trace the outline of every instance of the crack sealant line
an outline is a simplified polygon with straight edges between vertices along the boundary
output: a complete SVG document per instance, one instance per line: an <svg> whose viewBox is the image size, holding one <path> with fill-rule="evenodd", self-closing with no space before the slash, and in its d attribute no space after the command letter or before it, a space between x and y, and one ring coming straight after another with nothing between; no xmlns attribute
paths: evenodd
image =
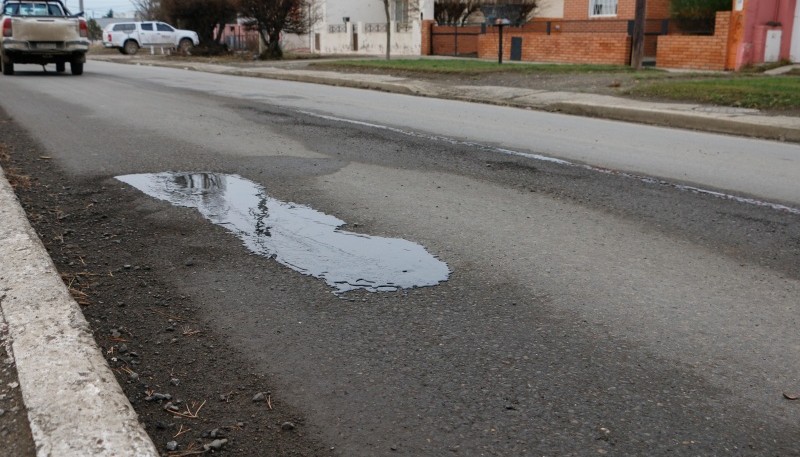
<svg viewBox="0 0 800 457"><path fill-rule="evenodd" d="M582 164L544 155L517 151L509 149L489 146L475 142L459 140L444 136L421 133L369 122L326 115L304 110L297 110L298 113L327 120L346 123L389 131L412 137L445 142L450 144L474 147L485 151L498 152L503 154L572 167L581 168L586 170L638 180L648 184L655 184L673 188L680 191L689 192L737 202L750 205L768 208L779 211L800 215L800 208L792 207L786 205L754 199L688 185L675 183L653 177L634 174L611 169Z"/></svg>

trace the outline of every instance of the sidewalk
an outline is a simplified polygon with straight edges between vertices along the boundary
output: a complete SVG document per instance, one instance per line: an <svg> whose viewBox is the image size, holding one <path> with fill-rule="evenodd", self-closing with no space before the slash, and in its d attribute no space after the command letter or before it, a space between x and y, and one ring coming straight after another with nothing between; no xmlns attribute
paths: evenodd
<svg viewBox="0 0 800 457"><path fill-rule="evenodd" d="M101 355L77 304L71 298L40 241L31 228L0 168L0 320L6 322L24 400L38 455L79 456L121 455L156 456L158 452L138 422L136 415ZM394 93L475 102L580 115L785 141L800 142L800 117L770 116L753 110L680 103L651 103L611 96L568 92L558 92L491 86L454 86L393 76L315 71L291 65L272 65L254 62L252 66L213 64L145 58L132 59L112 56L91 56L93 60L169 67L229 75L257 77L386 91Z"/></svg>
<svg viewBox="0 0 800 457"><path fill-rule="evenodd" d="M613 96L572 92L560 92L493 86L456 86L387 75L340 73L332 71L309 70L290 64L255 62L251 66L216 64L143 57L133 60L129 58L109 55L89 56L93 60L131 64L159 66L220 74L264 78L376 90L394 93L473 102L538 110L679 128L783 141L800 142L800 117L766 115L755 109L724 107L686 103L662 103L636 100Z"/></svg>

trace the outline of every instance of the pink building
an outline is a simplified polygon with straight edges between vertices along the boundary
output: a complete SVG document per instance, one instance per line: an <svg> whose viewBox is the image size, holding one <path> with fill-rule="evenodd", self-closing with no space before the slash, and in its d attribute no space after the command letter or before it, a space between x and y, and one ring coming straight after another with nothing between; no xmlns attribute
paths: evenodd
<svg viewBox="0 0 800 457"><path fill-rule="evenodd" d="M800 0L733 0L734 15L741 14L740 19L734 21L731 33L736 49L734 68L738 69L745 65L784 60L791 60L800 63L800 21L798 17L800 13Z"/></svg>

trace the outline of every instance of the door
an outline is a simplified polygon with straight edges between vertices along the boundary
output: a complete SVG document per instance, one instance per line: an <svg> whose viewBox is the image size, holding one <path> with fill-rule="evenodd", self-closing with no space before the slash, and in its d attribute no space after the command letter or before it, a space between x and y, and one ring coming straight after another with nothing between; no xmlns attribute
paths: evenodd
<svg viewBox="0 0 800 457"><path fill-rule="evenodd" d="M157 37L153 23L149 22L144 22L140 24L140 46L149 46L154 45L158 42Z"/></svg>
<svg viewBox="0 0 800 457"><path fill-rule="evenodd" d="M156 24L159 41L159 43L172 45L176 45L176 33L174 28L168 24L160 22Z"/></svg>
<svg viewBox="0 0 800 457"><path fill-rule="evenodd" d="M522 57L522 37L512 37L511 41L510 60L515 61L521 61Z"/></svg>

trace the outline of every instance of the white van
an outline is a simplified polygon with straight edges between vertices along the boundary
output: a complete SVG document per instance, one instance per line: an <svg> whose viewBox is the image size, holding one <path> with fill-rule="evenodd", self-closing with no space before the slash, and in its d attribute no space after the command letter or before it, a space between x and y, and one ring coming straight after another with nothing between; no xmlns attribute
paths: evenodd
<svg viewBox="0 0 800 457"><path fill-rule="evenodd" d="M160 47L173 47L187 53L193 46L199 45L199 37L195 31L177 29L163 22L151 21L149 22L123 22L110 24L103 30L103 45L107 48L116 48L123 54L132 55L137 53L139 48L151 46Z"/></svg>

